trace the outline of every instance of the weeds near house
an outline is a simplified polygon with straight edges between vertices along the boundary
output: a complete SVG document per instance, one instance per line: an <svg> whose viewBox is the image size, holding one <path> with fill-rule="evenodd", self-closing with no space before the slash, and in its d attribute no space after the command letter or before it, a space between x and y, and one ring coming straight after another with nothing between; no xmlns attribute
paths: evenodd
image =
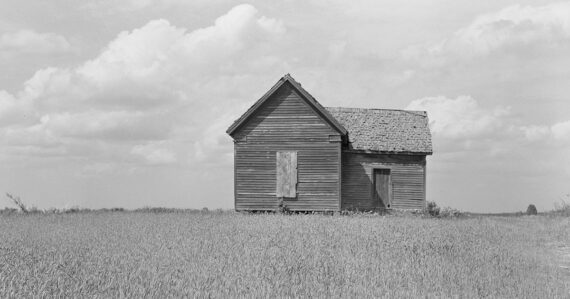
<svg viewBox="0 0 570 299"><path fill-rule="evenodd" d="M6 193L6 196L16 205L17 205L20 210L25 213L28 213L29 211L28 207L23 203L19 196L11 195L13 194Z"/></svg>
<svg viewBox="0 0 570 299"><path fill-rule="evenodd" d="M426 216L428 216L440 218L455 218L464 216L465 213L464 213L459 210L450 207L446 207L440 208L437 204L436 202L430 201L428 202L427 202L426 206L423 211L420 212Z"/></svg>
<svg viewBox="0 0 570 299"><path fill-rule="evenodd" d="M558 258L550 249L551 242L570 243L570 222L564 217L483 217L439 219L405 216L245 214L209 211L162 213L150 210L138 212L97 212L46 214L1 214L0 222L0 297L309 297L372 297L405 298L428 297L499 297L553 298L569 296L570 284L567 271L559 267Z"/></svg>
<svg viewBox="0 0 570 299"><path fill-rule="evenodd" d="M440 208L436 203L432 201L428 201L424 210L424 214L435 217L438 217L440 212Z"/></svg>

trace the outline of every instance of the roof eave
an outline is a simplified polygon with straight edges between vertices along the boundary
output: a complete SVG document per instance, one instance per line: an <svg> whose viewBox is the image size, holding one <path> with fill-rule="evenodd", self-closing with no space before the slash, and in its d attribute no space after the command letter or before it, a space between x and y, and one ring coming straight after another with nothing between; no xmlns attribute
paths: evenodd
<svg viewBox="0 0 570 299"><path fill-rule="evenodd" d="M375 154L391 154L410 155L432 155L434 151L382 151L374 150L354 149L346 149L342 151L344 151L350 153L354 153Z"/></svg>
<svg viewBox="0 0 570 299"><path fill-rule="evenodd" d="M285 77L283 77L271 88L257 101L242 115L237 119L234 122L226 131L228 135L232 136L235 131L258 109L273 93L285 83Z"/></svg>

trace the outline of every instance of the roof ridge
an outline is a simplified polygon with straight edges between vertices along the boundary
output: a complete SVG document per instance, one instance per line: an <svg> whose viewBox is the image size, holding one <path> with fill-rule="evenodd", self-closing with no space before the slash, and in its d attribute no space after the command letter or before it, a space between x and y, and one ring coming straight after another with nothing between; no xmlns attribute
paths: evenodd
<svg viewBox="0 0 570 299"><path fill-rule="evenodd" d="M342 112L344 111L349 112L353 112L374 111L374 110L381 111L398 111L410 113L418 113L427 114L426 111L422 110L409 110L405 109L375 108L367 108L347 107L324 107L327 109L331 109Z"/></svg>

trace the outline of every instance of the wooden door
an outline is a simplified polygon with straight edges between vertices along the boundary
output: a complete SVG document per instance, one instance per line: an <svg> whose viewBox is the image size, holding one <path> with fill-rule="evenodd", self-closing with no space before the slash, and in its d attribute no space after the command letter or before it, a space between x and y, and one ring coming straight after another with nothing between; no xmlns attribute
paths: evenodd
<svg viewBox="0 0 570 299"><path fill-rule="evenodd" d="M391 208L391 186L390 169L374 169L374 200L378 203L380 207L387 208Z"/></svg>
<svg viewBox="0 0 570 299"><path fill-rule="evenodd" d="M283 152L277 152L276 155L276 196L279 198L297 198L297 152L287 151Z"/></svg>

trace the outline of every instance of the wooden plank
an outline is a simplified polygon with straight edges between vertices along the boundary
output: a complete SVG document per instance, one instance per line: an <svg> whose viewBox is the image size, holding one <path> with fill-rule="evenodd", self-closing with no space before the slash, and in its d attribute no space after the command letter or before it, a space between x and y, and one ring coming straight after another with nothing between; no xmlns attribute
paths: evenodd
<svg viewBox="0 0 570 299"><path fill-rule="evenodd" d="M237 172L237 167L235 167L235 166L237 163L237 148L238 147L234 146L234 182L233 180L234 186L233 185L234 197L234 210L237 210L236 200L238 196L237 189L237 177L238 179Z"/></svg>
<svg viewBox="0 0 570 299"><path fill-rule="evenodd" d="M423 204L422 208L426 208L427 207L426 196L427 198L426 191L427 185L426 181L427 171L427 163L423 165L423 196L422 198Z"/></svg>
<svg viewBox="0 0 570 299"><path fill-rule="evenodd" d="M338 181L337 186L338 198L337 207L337 211L339 211L343 209L342 204L342 157L342 146L339 142L340 147L339 145L337 152L338 158L340 162L337 165L337 175Z"/></svg>
<svg viewBox="0 0 570 299"><path fill-rule="evenodd" d="M284 197L286 192L285 188L289 185L288 178L288 169L287 171L288 163L287 152L277 152L276 163L276 174L277 172L276 181L276 197L280 198Z"/></svg>
<svg viewBox="0 0 570 299"><path fill-rule="evenodd" d="M297 152L289 152L289 173L290 177L289 182L290 183L289 190L289 194L285 197L292 198L296 198L297 196L298 171L297 162Z"/></svg>
<svg viewBox="0 0 570 299"><path fill-rule="evenodd" d="M276 196L279 198L297 198L297 152L276 152L276 167L277 171L276 186Z"/></svg>

